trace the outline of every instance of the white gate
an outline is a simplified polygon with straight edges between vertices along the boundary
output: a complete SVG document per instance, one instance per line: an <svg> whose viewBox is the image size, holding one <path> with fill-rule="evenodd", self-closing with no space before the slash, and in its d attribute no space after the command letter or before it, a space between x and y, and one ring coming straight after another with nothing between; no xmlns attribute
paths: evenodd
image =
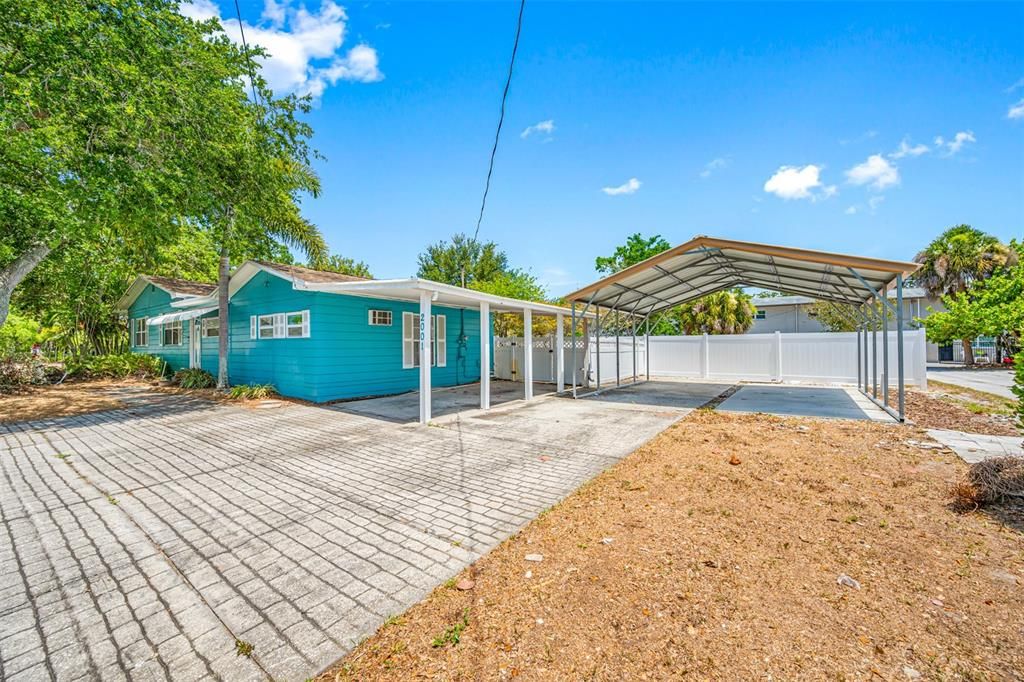
<svg viewBox="0 0 1024 682"><path fill-rule="evenodd" d="M513 381L523 381L522 377L525 354L525 339L521 337L494 337L494 378ZM553 334L548 336L534 337L532 352L534 382L557 383L556 336ZM564 380L566 385L572 385L572 347L576 344L577 383L581 385L584 379L587 358L584 352L586 342L581 338L566 338L563 344L564 362Z"/></svg>

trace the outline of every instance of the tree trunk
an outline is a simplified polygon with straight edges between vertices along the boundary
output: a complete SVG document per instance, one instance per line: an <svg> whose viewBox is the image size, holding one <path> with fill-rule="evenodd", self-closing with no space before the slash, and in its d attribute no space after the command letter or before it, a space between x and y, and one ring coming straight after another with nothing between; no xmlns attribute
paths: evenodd
<svg viewBox="0 0 1024 682"><path fill-rule="evenodd" d="M223 389L228 388L229 384L228 367L229 336L229 298L230 260L228 245L232 235L234 218L233 211L229 210L227 218L228 222L221 246L218 279L218 311L219 323L218 346L218 372L217 387Z"/></svg>
<svg viewBox="0 0 1024 682"><path fill-rule="evenodd" d="M4 324L9 313L10 301L16 287L52 250L50 246L41 243L33 246L19 256L12 262L0 269L0 327Z"/></svg>
<svg viewBox="0 0 1024 682"><path fill-rule="evenodd" d="M964 358L965 365L973 365L975 361L973 352L972 339L963 339L962 341Z"/></svg>

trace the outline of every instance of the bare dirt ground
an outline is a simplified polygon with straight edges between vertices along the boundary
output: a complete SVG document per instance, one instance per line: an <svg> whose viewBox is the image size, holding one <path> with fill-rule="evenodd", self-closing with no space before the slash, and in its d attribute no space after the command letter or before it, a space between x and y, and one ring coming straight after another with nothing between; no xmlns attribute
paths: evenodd
<svg viewBox="0 0 1024 682"><path fill-rule="evenodd" d="M915 428L869 422L818 421L697 411L580 489L408 612L394 618L320 679L402 680L411 679L846 679L1022 679L1024 655L1024 514L952 513L946 489L966 468L953 454L907 443L927 438Z"/></svg>
<svg viewBox="0 0 1024 682"><path fill-rule="evenodd" d="M929 381L929 391L910 390L906 392L907 414L916 426L923 428L948 429L988 435L1020 435L1022 431L1017 427L1013 413L1013 401L999 396L940 382ZM891 392L891 402L896 400L896 392Z"/></svg>
<svg viewBox="0 0 1024 682"><path fill-rule="evenodd" d="M104 393L102 389L112 387L115 383L107 381L88 382L28 387L14 394L0 394L0 423L10 423L48 418L69 416L124 407L122 402Z"/></svg>

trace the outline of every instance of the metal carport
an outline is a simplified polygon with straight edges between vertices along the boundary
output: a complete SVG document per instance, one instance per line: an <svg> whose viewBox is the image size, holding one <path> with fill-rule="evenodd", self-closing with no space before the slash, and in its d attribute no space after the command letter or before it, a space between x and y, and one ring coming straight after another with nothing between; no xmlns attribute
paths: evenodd
<svg viewBox="0 0 1024 682"><path fill-rule="evenodd" d="M602 315L627 316L632 322L633 349L639 327L649 340L650 315L715 292L741 286L755 286L853 306L860 320L858 327L858 389L877 405L902 422L905 418L905 400L903 346L904 310L902 296L904 278L919 267L917 263L888 260L703 236L697 236L691 240L576 291L565 297L571 306L574 331L577 316L597 315L595 334L600 344ZM888 330L890 317L896 317L898 410L889 407L888 389L889 383ZM877 366L878 330L882 332L882 382L880 398ZM596 359L597 387L592 393L601 392L599 351ZM896 305L889 301L885 291L892 287L896 289ZM647 353L646 381L650 379L650 353ZM580 397L575 380L571 389L574 397ZM641 380L634 369L634 383Z"/></svg>

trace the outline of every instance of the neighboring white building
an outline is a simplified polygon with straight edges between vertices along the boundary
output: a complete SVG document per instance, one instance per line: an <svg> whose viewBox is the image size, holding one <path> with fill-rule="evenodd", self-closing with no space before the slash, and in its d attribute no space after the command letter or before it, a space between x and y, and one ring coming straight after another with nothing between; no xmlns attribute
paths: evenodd
<svg viewBox="0 0 1024 682"><path fill-rule="evenodd" d="M753 325L748 333L772 333L778 331L784 333L792 333L821 332L828 331L817 319L811 307L816 301L809 297L788 295L772 297L753 297L753 303L758 311ZM937 311L945 310L941 301L928 297L922 288L914 287L905 287L903 292L904 304L904 329L916 329L922 326L916 319L928 317L930 307ZM940 349L936 344L928 343L927 350L927 361L932 362L940 361ZM888 293L890 299L895 299L895 290ZM950 346L950 356L942 359L953 360ZM892 329L895 329L895 319L891 319Z"/></svg>

